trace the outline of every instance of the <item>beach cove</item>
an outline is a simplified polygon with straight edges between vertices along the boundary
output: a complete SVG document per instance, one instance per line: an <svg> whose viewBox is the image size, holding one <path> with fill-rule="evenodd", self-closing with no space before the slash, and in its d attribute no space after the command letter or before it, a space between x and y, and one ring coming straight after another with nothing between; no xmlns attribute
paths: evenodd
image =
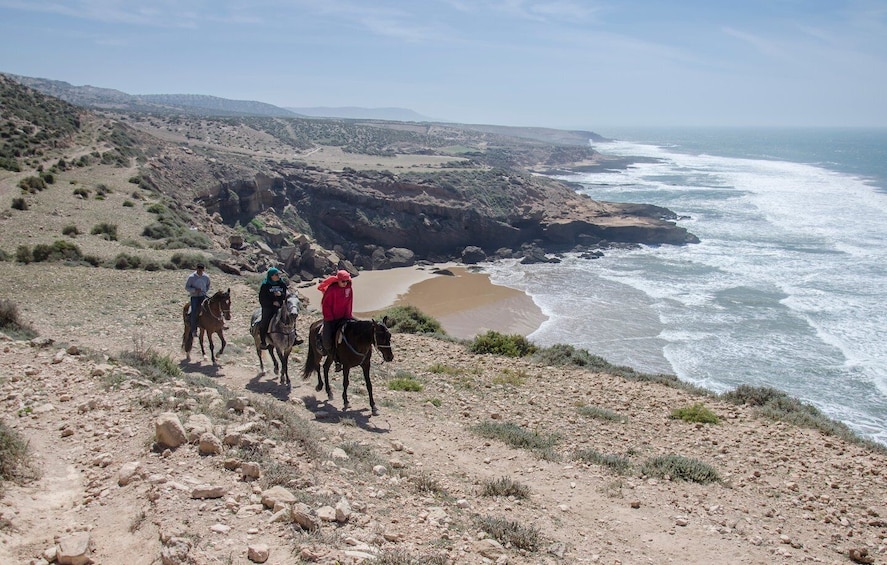
<svg viewBox="0 0 887 565"><path fill-rule="evenodd" d="M507 334L529 335L548 319L530 296L519 290L491 283L490 275L471 268L450 263L426 267L407 267L376 271L362 271L354 280L355 295L353 312L357 318L370 318L376 316L389 307L410 305L439 321L447 334L460 339L470 339L489 330ZM320 295L315 283L298 289L307 298L311 309L320 309Z"/></svg>

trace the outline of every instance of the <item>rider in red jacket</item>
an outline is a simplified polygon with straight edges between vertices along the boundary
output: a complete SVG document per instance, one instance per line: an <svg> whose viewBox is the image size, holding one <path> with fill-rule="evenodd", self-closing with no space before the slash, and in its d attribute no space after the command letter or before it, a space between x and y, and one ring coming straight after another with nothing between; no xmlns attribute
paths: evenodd
<svg viewBox="0 0 887 565"><path fill-rule="evenodd" d="M323 318L322 341L323 348L327 355L334 352L333 341L338 328L346 321L352 319L353 297L353 292L351 276L347 270L339 270L336 274L326 278L317 287L323 296L321 301ZM336 370L342 370L337 359Z"/></svg>

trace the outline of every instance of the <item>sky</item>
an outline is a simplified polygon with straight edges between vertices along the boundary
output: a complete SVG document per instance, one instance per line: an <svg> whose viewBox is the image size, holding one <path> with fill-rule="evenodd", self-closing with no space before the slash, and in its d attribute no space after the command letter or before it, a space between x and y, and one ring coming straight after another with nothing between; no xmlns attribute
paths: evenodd
<svg viewBox="0 0 887 565"><path fill-rule="evenodd" d="M283 107L347 106L407 108L431 119L468 123L593 129L608 126L814 126L887 127L887 0L115 0L0 0L0 72L120 90L129 94L203 94L238 100L255 100Z"/></svg>

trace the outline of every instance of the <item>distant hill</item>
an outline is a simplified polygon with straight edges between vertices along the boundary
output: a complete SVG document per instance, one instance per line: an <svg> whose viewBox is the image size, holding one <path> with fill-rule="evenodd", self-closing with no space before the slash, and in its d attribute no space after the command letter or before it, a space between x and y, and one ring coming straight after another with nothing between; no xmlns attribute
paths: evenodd
<svg viewBox="0 0 887 565"><path fill-rule="evenodd" d="M426 122L441 121L420 114L410 109L393 107L383 108L341 107L286 107L286 109L304 116L352 119L368 119L392 121Z"/></svg>
<svg viewBox="0 0 887 565"><path fill-rule="evenodd" d="M300 117L295 113L273 105L257 101L233 100L213 96L192 94L171 94L133 95L117 90L86 85L78 86L62 81L16 75L6 73L7 77L42 93L81 107L133 112L174 113L220 116Z"/></svg>

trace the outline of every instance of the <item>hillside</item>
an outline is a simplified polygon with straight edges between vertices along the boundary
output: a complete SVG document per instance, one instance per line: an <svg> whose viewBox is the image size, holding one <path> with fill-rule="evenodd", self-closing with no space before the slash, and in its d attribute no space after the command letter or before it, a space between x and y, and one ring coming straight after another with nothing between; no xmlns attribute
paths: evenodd
<svg viewBox="0 0 887 565"><path fill-rule="evenodd" d="M342 407L342 375L332 375L332 399L299 377L305 346L293 352L290 386L281 385L266 361L262 374L248 328L261 272L270 265L284 265L297 287L338 266L376 268L421 263L383 238L407 232L415 219L442 236L469 228L498 234L543 227L570 248L607 250L614 244L586 231L592 224L628 236L688 237L662 218L668 211L575 199L566 186L526 173L526 167L586 163L604 158L589 149L442 126L258 117L194 117L89 111L17 86L0 76L4 164L0 171L0 459L0 563L208 564L291 563L469 564L680 563L880 563L887 552L887 449L856 439L843 427L775 391L753 389L717 396L684 386L670 375L644 375L580 352L551 348L545 356L517 358L472 353L468 342L395 332L392 364L373 356L371 375L379 415L370 414L364 379L350 372L350 409ZM184 278L201 258L209 263L214 289L231 289L232 313L219 363L180 351ZM358 225L361 246L335 239ZM300 335L319 314L309 310L299 318Z"/></svg>
<svg viewBox="0 0 887 565"><path fill-rule="evenodd" d="M4 97L36 112L17 116L10 112L4 127L11 134L0 145L10 173L0 176L4 208L62 206L77 225L73 210L104 209L101 214L132 226L126 242L98 233L99 239L124 242L99 249L116 252L88 257L90 264L106 262L124 251L141 263L169 265L175 250L201 249L205 258L228 272L256 272L278 263L292 276L308 281L335 269L379 269L436 261L518 257L528 261L557 261L551 254L567 251L595 251L616 245L693 243L697 238L675 223L675 213L654 206L597 202L576 193L571 186L531 172L537 168L587 164L604 158L574 136L569 143L553 143L445 125L247 116L207 117L146 113L90 112L29 90L2 76ZM56 106L66 107L70 131L56 131L43 114ZM10 213L6 226L11 234L30 221L29 214ZM61 232L37 234L32 244L53 245ZM8 237L1 251L12 257L14 237ZM17 139L28 132L39 132L34 139ZM55 183L51 192L35 185ZM15 193L22 182L27 185L22 196Z"/></svg>

